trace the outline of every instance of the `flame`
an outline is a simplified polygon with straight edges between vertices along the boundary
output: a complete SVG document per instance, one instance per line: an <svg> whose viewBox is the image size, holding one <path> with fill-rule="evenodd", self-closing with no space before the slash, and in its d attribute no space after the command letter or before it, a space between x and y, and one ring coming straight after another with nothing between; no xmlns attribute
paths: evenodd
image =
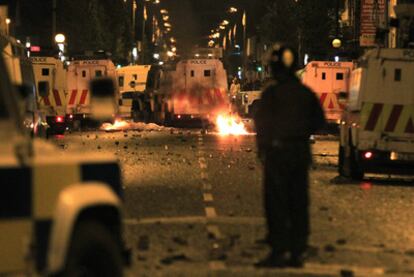
<svg viewBox="0 0 414 277"><path fill-rule="evenodd" d="M117 118L113 124L109 123L104 123L101 128L102 129L106 131L112 131L126 129L130 124L129 122L122 120L118 120Z"/></svg>
<svg viewBox="0 0 414 277"><path fill-rule="evenodd" d="M247 135L248 133L243 123L238 117L230 115L219 115L216 120L216 125L218 129L219 134L224 135Z"/></svg>

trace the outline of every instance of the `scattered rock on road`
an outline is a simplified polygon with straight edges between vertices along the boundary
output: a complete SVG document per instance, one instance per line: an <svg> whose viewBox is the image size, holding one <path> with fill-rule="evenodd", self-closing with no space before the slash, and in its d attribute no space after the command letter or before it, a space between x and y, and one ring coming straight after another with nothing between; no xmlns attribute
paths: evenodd
<svg viewBox="0 0 414 277"><path fill-rule="evenodd" d="M347 240L345 239L339 239L335 242L339 245L345 245L347 242Z"/></svg>
<svg viewBox="0 0 414 277"><path fill-rule="evenodd" d="M160 262L165 265L170 265L175 262L182 261L190 261L190 260L187 256L183 254L178 254L180 255L175 255L167 257L161 260Z"/></svg>
<svg viewBox="0 0 414 277"><path fill-rule="evenodd" d="M324 248L325 252L335 252L336 250L335 246L334 246L330 244L327 245L326 244Z"/></svg>
<svg viewBox="0 0 414 277"><path fill-rule="evenodd" d="M179 245L183 246L187 246L188 244L187 240L184 239L180 237L174 237L173 240L173 242Z"/></svg>
<svg viewBox="0 0 414 277"><path fill-rule="evenodd" d="M138 247L137 245L138 250L144 251L148 251L150 247L150 241L149 236L145 235L141 236L140 235L138 242Z"/></svg>

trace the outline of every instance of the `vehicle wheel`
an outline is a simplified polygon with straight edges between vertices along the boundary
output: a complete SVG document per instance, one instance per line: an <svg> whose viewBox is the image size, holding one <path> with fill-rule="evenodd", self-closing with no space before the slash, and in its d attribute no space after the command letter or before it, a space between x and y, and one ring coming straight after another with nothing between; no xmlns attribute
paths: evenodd
<svg viewBox="0 0 414 277"><path fill-rule="evenodd" d="M161 105L157 105L154 114L154 121L156 124L161 125L161 126L165 124L165 110Z"/></svg>
<svg viewBox="0 0 414 277"><path fill-rule="evenodd" d="M146 123L150 123L152 118L152 115L150 103L146 102L144 105L144 109L142 113L143 117L143 121Z"/></svg>
<svg viewBox="0 0 414 277"><path fill-rule="evenodd" d="M73 123L72 130L75 131L81 131L82 129L82 124L81 120L74 120Z"/></svg>
<svg viewBox="0 0 414 277"><path fill-rule="evenodd" d="M165 115L164 125L169 127L173 125L173 116L172 112L167 111L166 110Z"/></svg>
<svg viewBox="0 0 414 277"><path fill-rule="evenodd" d="M131 117L133 121L134 122L138 122L140 118L140 112L137 110L131 110Z"/></svg>
<svg viewBox="0 0 414 277"><path fill-rule="evenodd" d="M259 102L256 100L249 106L248 113L249 118L253 118L255 115L259 107Z"/></svg>
<svg viewBox="0 0 414 277"><path fill-rule="evenodd" d="M66 268L62 275L63 277L70 276L102 276L106 277L119 276L123 276L123 266L120 247L116 239L101 223L85 221L77 225L72 238L70 247L67 258Z"/></svg>
<svg viewBox="0 0 414 277"><path fill-rule="evenodd" d="M364 176L364 172L363 171L360 167L357 161L356 155L356 151L355 147L351 145L350 148L349 167L349 175L352 179L357 180L362 180Z"/></svg>
<svg viewBox="0 0 414 277"><path fill-rule="evenodd" d="M340 176L346 176L344 168L345 152L345 150L343 146L339 146L338 157L338 172Z"/></svg>

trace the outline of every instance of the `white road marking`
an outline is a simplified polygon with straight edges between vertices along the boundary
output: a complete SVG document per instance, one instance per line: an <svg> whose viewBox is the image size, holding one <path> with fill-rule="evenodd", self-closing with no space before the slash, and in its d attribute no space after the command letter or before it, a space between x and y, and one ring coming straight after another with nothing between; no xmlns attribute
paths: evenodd
<svg viewBox="0 0 414 277"><path fill-rule="evenodd" d="M204 183L203 185L203 189L204 191L208 191L212 190L212 185L208 183Z"/></svg>
<svg viewBox="0 0 414 277"><path fill-rule="evenodd" d="M209 267L210 269L215 271L220 270L224 270L226 267L225 263L221 261L210 261L209 263Z"/></svg>
<svg viewBox="0 0 414 277"><path fill-rule="evenodd" d="M204 201L206 202L210 202L214 201L213 199L213 195L210 193L204 193L203 196Z"/></svg>
<svg viewBox="0 0 414 277"><path fill-rule="evenodd" d="M205 211L207 219L208 218L216 218L217 216L217 215L216 211L214 207L205 207Z"/></svg>
<svg viewBox="0 0 414 277"><path fill-rule="evenodd" d="M206 227L208 232L212 234L213 234L214 238L219 240L224 238L218 226L216 225L207 225L207 227Z"/></svg>

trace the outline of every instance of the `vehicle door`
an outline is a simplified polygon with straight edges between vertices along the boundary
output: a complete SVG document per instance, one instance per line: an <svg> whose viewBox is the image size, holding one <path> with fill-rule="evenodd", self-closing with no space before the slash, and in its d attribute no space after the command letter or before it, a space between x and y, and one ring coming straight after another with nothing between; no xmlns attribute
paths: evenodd
<svg viewBox="0 0 414 277"><path fill-rule="evenodd" d="M334 94L333 101L335 102L334 105L333 110L335 110L339 114L346 106L346 105L348 97L350 82L350 68L342 67L338 68L337 67L333 73L333 88L332 90ZM338 114L338 118L339 120L340 115Z"/></svg>
<svg viewBox="0 0 414 277"><path fill-rule="evenodd" d="M1 188L0 199L0 243L1 247L0 256L0 275L10 273L23 272L27 267L27 259L29 256L30 245L33 233L32 210L32 183L28 159L30 151L30 141L27 135L25 137L16 98L16 93L12 87L2 59L0 58L0 165L0 184Z"/></svg>
<svg viewBox="0 0 414 277"><path fill-rule="evenodd" d="M86 105L89 103L90 96L89 95L89 83L92 78L93 74L95 74L95 73L92 66L92 68L88 66L82 66L78 68L77 77L77 89L80 96L78 99L78 103L77 104L81 106Z"/></svg>

